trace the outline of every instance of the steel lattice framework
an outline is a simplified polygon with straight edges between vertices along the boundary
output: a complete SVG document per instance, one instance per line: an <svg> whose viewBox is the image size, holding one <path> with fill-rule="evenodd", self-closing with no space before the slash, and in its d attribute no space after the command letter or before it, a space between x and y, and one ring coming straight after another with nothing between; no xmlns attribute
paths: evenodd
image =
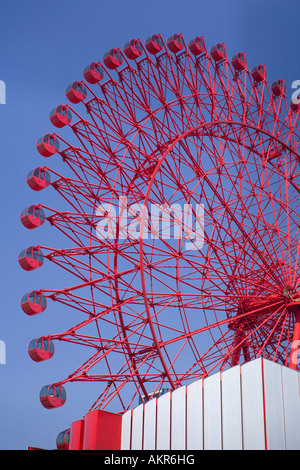
<svg viewBox="0 0 300 470"><path fill-rule="evenodd" d="M296 368L297 361L291 359L299 344L299 264L300 182L298 112L290 108L285 92L275 95L265 78L257 82L247 67L238 72L227 57L216 61L206 49L198 56L193 54L180 35L183 46L178 52L172 52L161 38L162 50L154 55L139 41L141 55L132 61L118 48L124 63L113 71L101 63L105 78L93 85L83 81L88 97L77 105L66 105L72 114L72 138L65 138L63 132L53 134L60 142L59 153L71 176L63 176L53 169L45 167L52 177L52 187L67 202L68 210L63 212L41 204L48 222L65 236L65 248L39 246L47 260L74 275L74 283L58 290L40 289L46 298L75 309L82 314L82 320L65 331L50 335L48 339L84 345L90 350L89 358L59 384L77 381L99 381L99 395L90 408L104 408L117 398L119 410L127 409L138 395L147 400L152 392L165 388L170 389L259 356ZM184 222L187 208L191 208L190 225ZM203 210L200 218L196 208Z"/></svg>

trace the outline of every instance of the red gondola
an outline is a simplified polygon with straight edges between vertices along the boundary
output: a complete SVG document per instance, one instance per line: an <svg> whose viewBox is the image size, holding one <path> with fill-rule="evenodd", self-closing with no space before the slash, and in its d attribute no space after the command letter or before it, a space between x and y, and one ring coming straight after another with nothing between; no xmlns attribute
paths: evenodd
<svg viewBox="0 0 300 470"><path fill-rule="evenodd" d="M94 84L100 81L104 78L104 70L100 63L94 62L92 62L84 68L83 73L85 79L88 83L93 84Z"/></svg>
<svg viewBox="0 0 300 470"><path fill-rule="evenodd" d="M300 111L300 96L299 96L296 101L295 101L291 100L290 103L290 109L294 112L298 112ZM299 99L299 102L296 102L298 101Z"/></svg>
<svg viewBox="0 0 300 470"><path fill-rule="evenodd" d="M271 89L274 96L277 96L284 95L286 92L285 80L283 79L279 79L271 84Z"/></svg>
<svg viewBox="0 0 300 470"><path fill-rule="evenodd" d="M40 337L30 341L28 348L28 352L31 359L36 362L41 362L49 359L53 356L55 351L54 347L54 343L46 337Z"/></svg>
<svg viewBox="0 0 300 470"><path fill-rule="evenodd" d="M182 35L176 33L167 39L167 46L170 50L171 52L176 53L183 49L184 47L184 43Z"/></svg>
<svg viewBox="0 0 300 470"><path fill-rule="evenodd" d="M39 191L45 188L50 185L51 181L51 177L49 172L44 168L40 167L36 167L35 169L30 171L27 175L26 180L30 188L36 191Z"/></svg>
<svg viewBox="0 0 300 470"><path fill-rule="evenodd" d="M66 429L58 434L56 441L56 446L58 450L69 450L70 440L70 429Z"/></svg>
<svg viewBox="0 0 300 470"><path fill-rule="evenodd" d="M20 266L25 270L27 271L31 271L38 268L42 266L44 262L44 258L41 248L31 246L26 249L23 249L20 253L18 258Z"/></svg>
<svg viewBox="0 0 300 470"><path fill-rule="evenodd" d="M58 384L51 384L49 385L45 385L41 390L40 395L40 399L41 403L45 408L49 409L56 408L61 406L65 403L66 399L66 392L63 386Z"/></svg>
<svg viewBox="0 0 300 470"><path fill-rule="evenodd" d="M190 51L196 56L201 54L206 50L205 45L204 39L205 38L196 36L196 37L189 41L189 42L188 46Z"/></svg>
<svg viewBox="0 0 300 470"><path fill-rule="evenodd" d="M260 82L266 79L266 72L265 65L263 65L259 64L251 70L251 74L254 81L259 82Z"/></svg>
<svg viewBox="0 0 300 470"><path fill-rule="evenodd" d="M231 63L235 70L240 71L244 70L246 68L247 64L247 62L245 52L238 52L238 53L234 55L231 59Z"/></svg>
<svg viewBox="0 0 300 470"><path fill-rule="evenodd" d="M88 93L86 88L84 84L80 81L74 81L74 82L66 87L65 92L67 99L71 102L75 104L76 104L82 101L86 98Z"/></svg>
<svg viewBox="0 0 300 470"><path fill-rule="evenodd" d="M154 34L153 35L145 40L145 46L148 52L154 55L155 55L163 49L163 42L160 35Z"/></svg>
<svg viewBox="0 0 300 470"><path fill-rule="evenodd" d="M41 313L46 309L47 305L47 300L45 296L39 291L32 291L29 293L24 294L21 300L21 307L24 312L29 315L35 315L39 313Z"/></svg>
<svg viewBox="0 0 300 470"><path fill-rule="evenodd" d="M57 107L51 110L49 116L51 121L53 125L59 128L61 128L69 124L72 120L72 114L68 106L64 105L58 105Z"/></svg>
<svg viewBox="0 0 300 470"><path fill-rule="evenodd" d="M111 48L110 50L106 52L103 56L103 61L106 67L112 70L116 69L117 68L122 65L123 61L123 58L120 50L115 48Z"/></svg>
<svg viewBox="0 0 300 470"><path fill-rule="evenodd" d="M41 208L37 205L32 205L22 210L20 217L21 222L25 227L29 229L33 229L40 226L44 224L45 218L45 214L42 208Z"/></svg>
<svg viewBox="0 0 300 470"><path fill-rule="evenodd" d="M53 134L45 134L45 135L41 137L37 140L36 145L38 151L42 156L47 157L48 157L54 154L59 151L60 146L58 138Z"/></svg>
<svg viewBox="0 0 300 470"><path fill-rule="evenodd" d="M138 57L142 55L143 51L142 45L139 39L132 39L124 45L123 49L125 54L129 59L134 60L138 58Z"/></svg>
<svg viewBox="0 0 300 470"><path fill-rule="evenodd" d="M214 61L217 62L226 58L226 51L224 43L218 43L213 46L212 46L210 50L210 54Z"/></svg>

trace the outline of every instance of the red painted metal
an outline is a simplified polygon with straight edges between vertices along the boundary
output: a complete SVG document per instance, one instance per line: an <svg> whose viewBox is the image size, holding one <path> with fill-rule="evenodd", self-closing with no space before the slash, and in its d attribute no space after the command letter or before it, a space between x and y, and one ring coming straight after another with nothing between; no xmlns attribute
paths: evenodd
<svg viewBox="0 0 300 470"><path fill-rule="evenodd" d="M271 84L271 88L274 95L277 96L284 95L285 91L286 93L286 88L285 81L286 80L280 79Z"/></svg>
<svg viewBox="0 0 300 470"><path fill-rule="evenodd" d="M300 99L299 102L295 102L291 100L290 103L290 107L291 111L295 112L299 112L300 110Z"/></svg>
<svg viewBox="0 0 300 470"><path fill-rule="evenodd" d="M37 362L41 362L47 360L49 360L54 354L55 350L53 342L46 337L40 337L30 341L28 348L28 351L29 355L33 361Z"/></svg>
<svg viewBox="0 0 300 470"><path fill-rule="evenodd" d="M231 58L231 63L235 70L240 71L244 70L246 68L247 64L246 56L244 52L240 52L236 54Z"/></svg>
<svg viewBox="0 0 300 470"><path fill-rule="evenodd" d="M145 46L147 50L150 54L156 55L158 53L163 50L163 42L161 36L156 34L153 34L153 35L146 39L145 42Z"/></svg>
<svg viewBox="0 0 300 470"><path fill-rule="evenodd" d="M129 59L134 60L141 56L143 52L143 50L141 42L139 39L132 39L124 45L123 49L125 54Z"/></svg>
<svg viewBox="0 0 300 470"><path fill-rule="evenodd" d="M26 314L30 315L34 315L40 313L41 313L46 309L47 305L47 300L43 293L39 291L31 291L31 292L24 294L21 300L21 307Z"/></svg>
<svg viewBox="0 0 300 470"><path fill-rule="evenodd" d="M103 56L103 61L106 67L110 69L111 70L113 70L119 67L123 62L123 58L120 50L115 48L113 48L106 52Z"/></svg>
<svg viewBox="0 0 300 470"><path fill-rule="evenodd" d="M93 85L96 83L100 82L104 77L104 71L102 66L100 62L91 62L90 64L86 66L83 70L83 75L85 79L87 82L92 84Z"/></svg>
<svg viewBox="0 0 300 470"><path fill-rule="evenodd" d="M29 171L26 177L27 183L31 189L35 191L39 191L47 187L51 184L51 178L50 174L47 170L46 168L38 167L34 168L36 169Z"/></svg>
<svg viewBox="0 0 300 470"><path fill-rule="evenodd" d="M97 83L102 80L103 80L104 76L104 71L102 66L101 63L95 62L91 62L89 65L84 68L83 73L85 79L88 83L93 84Z"/></svg>
<svg viewBox="0 0 300 470"><path fill-rule="evenodd" d="M299 317L296 294L299 290L299 221L300 203L299 108L288 102L281 83L269 87L264 65L248 70L245 53L238 53L228 62L224 43L217 43L208 54L202 37L193 38L187 47L181 35L173 36L165 44L160 35L152 35L146 41L141 55L134 57L129 50L110 49L103 59L105 79L93 85L85 72L84 97L83 113L70 107L74 120L68 129L69 137L57 136L61 146L59 153L68 170L68 177L48 168L54 190L64 200L66 210L55 209L41 204L37 207L44 212L44 219L67 240L64 247L56 248L39 245L48 261L75 279L57 290L42 288L44 298L74 309L81 318L67 329L47 336L50 340L84 346L85 361L60 381L60 385L78 381L98 382L102 390L89 409L128 409L139 397L145 402L152 395L260 356L292 367L291 356L298 362ZM26 299L23 303L31 315L36 312ZM35 226L25 210L26 223ZM199 203L203 209L203 219L198 215Z"/></svg>
<svg viewBox="0 0 300 470"><path fill-rule="evenodd" d="M54 126L58 127L56 128L61 128L71 123L72 119L72 114L68 106L62 105L58 105L58 106L50 111L49 116L50 120Z"/></svg>
<svg viewBox="0 0 300 470"><path fill-rule="evenodd" d="M32 247L32 246L25 249L24 249L20 252L19 257L19 263L22 268L27 271L31 271L38 268L42 266L44 262L44 257L42 251L39 247Z"/></svg>
<svg viewBox="0 0 300 470"><path fill-rule="evenodd" d="M121 436L122 416L117 414L101 410L93 410L85 415L83 450L121 450Z"/></svg>
<svg viewBox="0 0 300 470"><path fill-rule="evenodd" d="M295 370L299 369L298 368L298 363L299 363L298 359L299 354L298 354L300 343L300 308L296 306L295 313L295 324L294 328L292 344L291 351L289 367Z"/></svg>
<svg viewBox="0 0 300 470"><path fill-rule="evenodd" d="M56 135L54 134L45 134L45 135L38 139L36 143L36 146L38 151L41 155L45 157L49 157L59 151L59 147L60 147L59 141Z"/></svg>
<svg viewBox="0 0 300 470"><path fill-rule="evenodd" d="M84 429L84 425L85 423L84 419L83 419L75 421L71 424L70 429L70 439L69 450L83 450Z"/></svg>
<svg viewBox="0 0 300 470"><path fill-rule="evenodd" d="M66 397L66 392L64 388L61 384L48 384L50 385L46 385L41 389L40 394L40 401L43 406L48 409L58 408L59 407L63 406L66 401L67 395Z"/></svg>
<svg viewBox="0 0 300 470"><path fill-rule="evenodd" d="M210 52L211 56L215 62L218 62L226 58L226 51L224 43L218 43L211 47Z"/></svg>
<svg viewBox="0 0 300 470"><path fill-rule="evenodd" d="M206 51L206 49L205 42L203 37L196 36L196 37L189 41L188 46L190 51L196 56L200 55L201 54Z"/></svg>
<svg viewBox="0 0 300 470"><path fill-rule="evenodd" d="M184 41L182 35L176 33L167 39L167 47L174 53L176 53L180 51L184 48Z"/></svg>
<svg viewBox="0 0 300 470"><path fill-rule="evenodd" d="M66 96L70 102L76 104L84 100L87 96L87 89L83 82L79 81L76 81L66 87L65 92Z"/></svg>
<svg viewBox="0 0 300 470"><path fill-rule="evenodd" d="M66 429L58 434L56 441L56 446L58 450L69 450L70 446L70 429Z"/></svg>
<svg viewBox="0 0 300 470"><path fill-rule="evenodd" d="M265 80L266 78L266 72L265 65L260 64L252 68L251 72L252 78L253 78L255 82L260 82Z"/></svg>
<svg viewBox="0 0 300 470"><path fill-rule="evenodd" d="M42 225L45 221L45 214L43 210L40 205L32 205L22 210L20 217L21 222L25 227L29 229L33 229L38 227Z"/></svg>

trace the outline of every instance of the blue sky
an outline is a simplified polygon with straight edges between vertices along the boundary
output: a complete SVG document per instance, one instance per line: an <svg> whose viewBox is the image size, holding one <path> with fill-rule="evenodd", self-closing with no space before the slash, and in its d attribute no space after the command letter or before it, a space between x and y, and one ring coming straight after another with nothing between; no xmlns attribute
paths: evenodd
<svg viewBox="0 0 300 470"><path fill-rule="evenodd" d="M6 105L0 105L0 149L2 172L1 196L2 210L1 238L2 254L0 336L6 347L6 364L0 364L0 449L26 449L28 444L49 449L54 448L57 434L83 415L97 394L97 385L73 384L66 405L60 409L49 411L44 409L39 402L39 391L43 385L64 377L71 371L71 358L64 355L42 365L32 362L27 353L27 345L32 338L48 333L49 325L47 317L28 317L20 309L20 297L43 279L46 287L53 281L54 270L43 267L43 271L27 273L20 268L17 259L19 251L26 246L46 243L49 233L45 227L33 232L27 230L20 224L19 213L24 207L34 202L40 202L51 206L51 194L36 195L27 186L25 178L28 171L36 166L46 164L36 151L35 144L37 138L51 129L48 113L55 105L65 102L64 89L70 82L82 78L82 68L93 60L101 60L103 53L111 47L120 47L130 38L139 37L143 40L153 33L161 33L165 39L174 32L182 32L187 41L197 35L203 35L208 47L217 42L225 42L229 56L239 51L246 51L249 67L265 62L269 81L286 78L287 94L292 94L291 83L300 78L298 2L222 0L213 1L189 0L184 1L172 0L132 1L70 0L12 0L1 4L0 32L1 54L0 80L6 83ZM53 320L56 330L60 331L60 314L55 312Z"/></svg>

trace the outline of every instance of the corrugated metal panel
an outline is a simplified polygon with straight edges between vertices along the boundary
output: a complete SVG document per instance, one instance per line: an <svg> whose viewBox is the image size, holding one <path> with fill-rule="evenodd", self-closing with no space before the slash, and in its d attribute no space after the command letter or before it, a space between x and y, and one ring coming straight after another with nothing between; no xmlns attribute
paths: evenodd
<svg viewBox="0 0 300 470"><path fill-rule="evenodd" d="M203 398L204 408L204 450L215 450L222 449L222 438L221 415L221 396L220 373L217 373L204 380Z"/></svg>
<svg viewBox="0 0 300 470"><path fill-rule="evenodd" d="M171 450L184 450L186 446L186 387L184 386L176 390L172 394L172 398L171 405L172 403L171 422Z"/></svg>
<svg viewBox="0 0 300 470"><path fill-rule="evenodd" d="M170 433L171 421L170 423L171 415L171 394L172 393L168 392L163 395L157 399L157 450L170 450Z"/></svg>
<svg viewBox="0 0 300 470"><path fill-rule="evenodd" d="M152 399L147 403L145 404L144 411L144 450L151 450L155 449L156 443L156 405L157 407L156 399Z"/></svg>
<svg viewBox="0 0 300 470"><path fill-rule="evenodd" d="M242 417L241 394L241 376L240 365L233 367L222 374L221 380L222 400L222 421L223 443L223 450L242 450L243 446L242 437Z"/></svg>
<svg viewBox="0 0 300 470"><path fill-rule="evenodd" d="M265 409L266 435L267 449L272 450L285 450L284 416L283 401L282 378L281 366L271 361L263 360L263 381L264 387Z"/></svg>
<svg viewBox="0 0 300 470"><path fill-rule="evenodd" d="M163 395L156 400L150 400L146 405L142 405L134 409L131 416L131 411L126 412L122 419L122 450L130 449L164 450L175 449L180 450L215 449L272 449L276 450L287 449L300 449L300 440L298 429L300 418L300 404L299 373L286 367L259 358L241 366L237 366L194 383Z"/></svg>
<svg viewBox="0 0 300 470"><path fill-rule="evenodd" d="M130 411L125 412L122 417L122 422L121 443L121 449L124 450L130 450L131 446L131 422L132 410L128 410Z"/></svg>
<svg viewBox="0 0 300 470"><path fill-rule="evenodd" d="M286 444L286 450L300 450L300 437L299 433L300 413L299 384L299 375L293 370L282 366L282 380L284 403L284 416L285 422Z"/></svg>
<svg viewBox="0 0 300 470"><path fill-rule="evenodd" d="M131 449L136 450L142 450L143 446L143 427L144 409L144 405L142 404L138 406L133 410L132 419L132 436L131 441L132 439Z"/></svg>
<svg viewBox="0 0 300 470"><path fill-rule="evenodd" d="M262 360L261 359L245 363L241 368L242 390L242 407L243 429L243 434L244 450L261 450L265 449L264 415L263 387L262 378Z"/></svg>
<svg viewBox="0 0 300 470"><path fill-rule="evenodd" d="M187 386L187 450L203 450L203 392L202 390L203 386L203 380L199 380Z"/></svg>

